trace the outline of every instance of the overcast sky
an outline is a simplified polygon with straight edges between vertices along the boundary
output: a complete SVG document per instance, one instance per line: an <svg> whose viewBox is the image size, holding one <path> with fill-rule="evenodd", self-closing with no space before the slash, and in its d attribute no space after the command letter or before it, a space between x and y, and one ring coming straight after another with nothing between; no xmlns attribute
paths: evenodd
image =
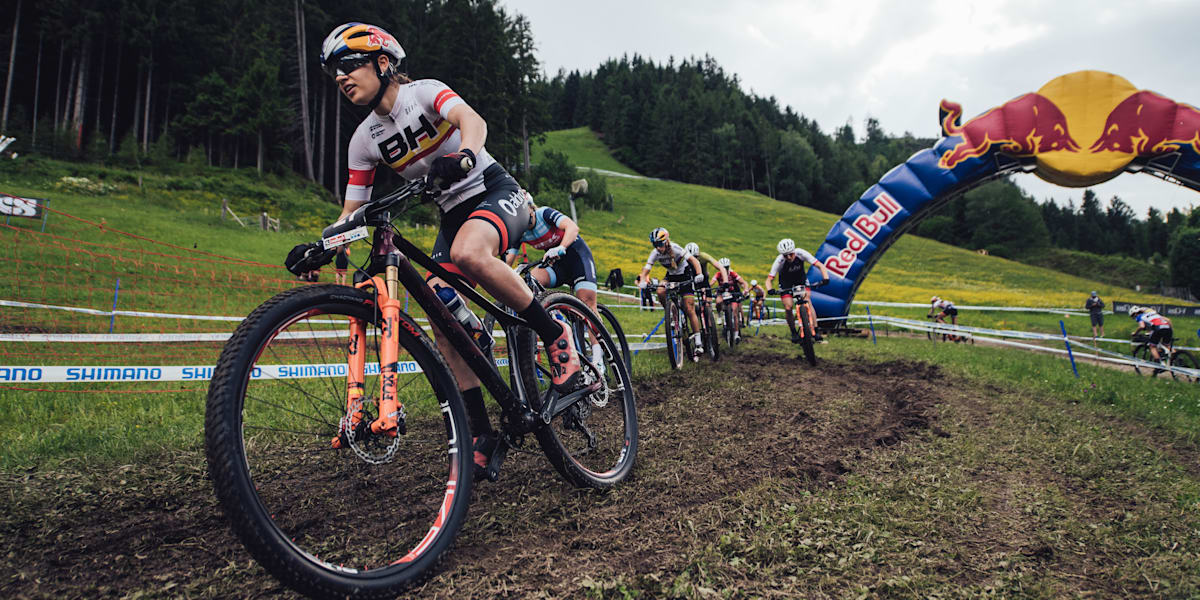
<svg viewBox="0 0 1200 600"><path fill-rule="evenodd" d="M957 101L971 117L1024 93L1034 91L1057 76L1082 69L1098 69L1123 76L1140 89L1150 89L1182 102L1200 106L1200 0L1142 0L1136 3L1075 0L1015 0L910 2L867 0L849 2L794 0L741 0L641 1L501 0L504 6L529 18L543 68L550 76L562 69L594 70L605 59L633 53L658 61L711 54L728 73L738 74L745 91L771 97L818 122L826 133L849 120L861 137L866 117L876 117L888 133L938 136L937 107L942 97ZM1143 174L1125 174L1093 188L1105 203L1115 193L1144 217L1147 207L1200 206L1200 194ZM1017 180L1035 199L1078 200L1083 191L1050 185L1032 175L1020 175Z"/></svg>

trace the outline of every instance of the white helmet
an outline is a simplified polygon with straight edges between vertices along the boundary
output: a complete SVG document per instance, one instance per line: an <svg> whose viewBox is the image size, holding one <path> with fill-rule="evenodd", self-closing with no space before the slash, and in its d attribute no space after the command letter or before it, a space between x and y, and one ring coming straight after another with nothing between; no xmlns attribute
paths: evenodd
<svg viewBox="0 0 1200 600"><path fill-rule="evenodd" d="M1144 310L1143 307L1135 305L1131 305L1128 310L1128 315L1132 316L1141 312Z"/></svg>
<svg viewBox="0 0 1200 600"><path fill-rule="evenodd" d="M783 238L777 245L777 249L780 254L786 254L795 251L795 244L793 240L789 238Z"/></svg>
<svg viewBox="0 0 1200 600"><path fill-rule="evenodd" d="M685 247L685 252L691 255L697 255L699 252L699 248L696 243L692 242L693 243L688 243Z"/></svg>
<svg viewBox="0 0 1200 600"><path fill-rule="evenodd" d="M718 260L719 265L727 269L729 268L731 263L729 258L723 257Z"/></svg>
<svg viewBox="0 0 1200 600"><path fill-rule="evenodd" d="M936 302L940 300L940 298L939 297L935 295L930 299L931 304Z"/></svg>
<svg viewBox="0 0 1200 600"><path fill-rule="evenodd" d="M758 284L757 280L751 280L750 285L752 286L750 287L757 286Z"/></svg>

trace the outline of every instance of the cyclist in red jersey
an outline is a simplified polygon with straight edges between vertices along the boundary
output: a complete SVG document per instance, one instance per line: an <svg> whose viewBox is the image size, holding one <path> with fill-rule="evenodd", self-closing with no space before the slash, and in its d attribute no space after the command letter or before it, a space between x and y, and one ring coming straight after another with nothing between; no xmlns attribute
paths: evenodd
<svg viewBox="0 0 1200 600"><path fill-rule="evenodd" d="M751 280L749 286L753 295L751 307L751 319L765 320L765 298L766 292L764 288L758 284L757 280Z"/></svg>
<svg viewBox="0 0 1200 600"><path fill-rule="evenodd" d="M710 284L717 288L719 292L716 297L715 304L718 311L722 310L724 302L723 291L740 292L743 296L747 295L749 291L749 287L745 280L736 271L731 268L731 263L730 259L726 257L721 257L718 262L724 271L728 273L728 277L725 277L723 272L717 272L711 279ZM740 307L736 307L735 318L741 319ZM734 334L740 339L740 329Z"/></svg>
<svg viewBox="0 0 1200 600"><path fill-rule="evenodd" d="M412 80L401 69L405 52L394 37L378 26L354 22L336 26L323 41L320 64L349 101L370 110L349 141L348 160L349 175L341 221L370 199L375 169L384 164L409 181L428 176L444 190L435 200L440 208L440 229L431 256L447 270L479 285L527 321L551 351L551 383L563 390L574 388L580 368L569 324L551 317L511 268L497 258L529 227L520 186L484 149L488 126L482 117L447 85L434 79ZM475 463L484 467L498 439L486 412L479 380L437 327L433 328L438 346L454 373L465 402L476 447ZM380 416L382 431L395 431L397 419ZM428 276L430 287L451 289L439 278ZM297 246L291 254L305 255L319 250Z"/></svg>

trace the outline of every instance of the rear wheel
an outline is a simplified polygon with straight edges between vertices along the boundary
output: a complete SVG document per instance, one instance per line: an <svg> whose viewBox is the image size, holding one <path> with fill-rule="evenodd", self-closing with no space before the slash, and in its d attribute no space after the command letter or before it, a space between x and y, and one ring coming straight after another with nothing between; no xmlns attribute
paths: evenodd
<svg viewBox="0 0 1200 600"><path fill-rule="evenodd" d="M1157 362L1154 358L1150 350L1150 345L1142 344L1135 348L1133 354L1134 358L1140 361L1151 363ZM1143 364L1134 364L1135 372L1142 375L1148 375L1152 377L1156 377L1164 370Z"/></svg>
<svg viewBox="0 0 1200 600"><path fill-rule="evenodd" d="M577 487L605 490L622 481L630 474L636 460L638 431L634 391L620 351L600 320L583 302L568 294L550 292L540 300L552 317L566 321L577 333L576 338L600 342L602 359L594 364L590 352L581 353L581 387L595 388L568 405L559 405L549 423L535 432L540 445L550 461L563 477ZM545 352L536 352L536 336L520 336L514 343L514 350L520 358L514 368L523 380L533 411L540 412L550 390L550 366Z"/></svg>
<svg viewBox="0 0 1200 600"><path fill-rule="evenodd" d="M806 304L801 303L797 303L796 308L801 324L801 344L805 358L811 366L816 366L816 361L814 346L814 331L811 323Z"/></svg>
<svg viewBox="0 0 1200 600"><path fill-rule="evenodd" d="M397 323L400 351L395 390L402 407L403 431L394 437L373 434L368 425L379 414L381 321L373 294L344 286L319 285L292 289L265 302L241 323L221 353L210 384L205 419L205 442L208 466L216 495L237 536L260 564L292 589L315 598L392 598L429 577L450 548L465 519L472 488L471 446L463 401L448 366L423 330L402 312ZM365 369L362 420L347 417L348 348L362 350ZM352 334L354 321L363 325Z"/></svg>
<svg viewBox="0 0 1200 600"><path fill-rule="evenodd" d="M1196 358L1193 354L1186 350L1177 350L1173 355L1171 361L1171 366L1189 369L1194 371L1200 368ZM1200 376L1194 374L1180 373L1173 371L1170 373L1175 379L1190 383L1195 383L1200 380Z"/></svg>

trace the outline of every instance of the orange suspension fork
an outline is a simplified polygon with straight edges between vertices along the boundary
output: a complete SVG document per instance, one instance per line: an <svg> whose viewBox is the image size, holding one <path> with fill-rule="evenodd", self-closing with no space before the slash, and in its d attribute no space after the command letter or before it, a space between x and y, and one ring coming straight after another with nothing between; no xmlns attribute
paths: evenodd
<svg viewBox="0 0 1200 600"><path fill-rule="evenodd" d="M399 337L398 328L400 319L401 303L396 299L398 288L398 270L396 266L388 265L386 269L386 280L382 280L377 276L371 279L377 291L377 301L381 311L383 338L379 349L381 386L379 404L379 417L371 423L371 432L396 437L403 414L403 408L397 397L397 387L399 348Z"/></svg>

